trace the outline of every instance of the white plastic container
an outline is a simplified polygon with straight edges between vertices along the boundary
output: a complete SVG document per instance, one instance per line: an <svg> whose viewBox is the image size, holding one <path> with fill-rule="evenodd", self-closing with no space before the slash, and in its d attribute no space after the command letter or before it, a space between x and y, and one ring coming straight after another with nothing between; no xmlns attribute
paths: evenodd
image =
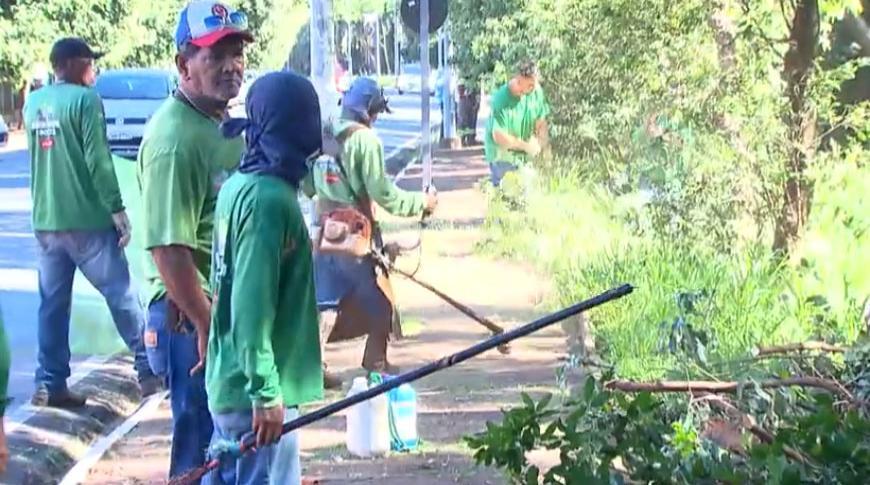
<svg viewBox="0 0 870 485"><path fill-rule="evenodd" d="M346 445L351 454L360 457L366 457L381 456L387 453L390 449L389 416L389 401L387 395L381 395L349 408L346 414ZM366 378L357 376L353 381L348 397L364 391L369 388Z"/></svg>

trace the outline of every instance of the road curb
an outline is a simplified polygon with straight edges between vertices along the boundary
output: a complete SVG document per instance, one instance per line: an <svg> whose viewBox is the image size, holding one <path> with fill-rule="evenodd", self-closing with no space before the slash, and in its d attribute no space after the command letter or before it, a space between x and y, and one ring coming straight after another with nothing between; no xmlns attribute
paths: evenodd
<svg viewBox="0 0 870 485"><path fill-rule="evenodd" d="M391 176L396 183L404 177L404 174L407 169L420 164L422 156L421 149L422 134L419 134L395 150L385 157L385 165L387 174ZM440 123L430 127L430 141L434 151L438 140L440 136Z"/></svg>
<svg viewBox="0 0 870 485"><path fill-rule="evenodd" d="M21 485L43 485L56 484L87 452L89 447L94 441L110 432L120 421L135 413L139 406L140 395L133 366L132 357L124 355L111 357L100 369L93 371L72 387L89 397L87 406L77 412L48 408L35 409L32 416L13 430L7 437L10 453L10 463L2 482Z"/></svg>

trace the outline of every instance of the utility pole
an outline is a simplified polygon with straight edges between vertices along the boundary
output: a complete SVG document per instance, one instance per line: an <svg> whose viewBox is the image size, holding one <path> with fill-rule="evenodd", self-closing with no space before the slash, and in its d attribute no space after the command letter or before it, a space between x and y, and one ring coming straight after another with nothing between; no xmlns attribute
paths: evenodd
<svg viewBox="0 0 870 485"><path fill-rule="evenodd" d="M346 50L348 57L348 71L352 79L353 76L353 45L352 41L353 31L353 24L350 20L346 20L346 31L345 38Z"/></svg>
<svg viewBox="0 0 870 485"><path fill-rule="evenodd" d="M456 135L456 124L454 90L455 86L453 69L451 63L453 48L451 37L450 23L442 29L444 55L442 69L444 88L442 92L444 97L442 102L444 108L442 112L443 134L444 139L442 144L450 148L459 148L461 142Z"/></svg>
<svg viewBox="0 0 870 485"><path fill-rule="evenodd" d="M400 36L402 29L400 18L400 0L396 0L395 4L394 21L394 73L396 80L396 85L398 88L399 81L401 60L400 59Z"/></svg>
<svg viewBox="0 0 870 485"><path fill-rule="evenodd" d="M382 73L381 60L381 45L380 18L380 14L376 14L374 17L375 29L375 40L376 62L376 71L379 82Z"/></svg>
<svg viewBox="0 0 870 485"><path fill-rule="evenodd" d="M430 70L429 53L429 0L420 0L420 44L421 78L422 141L421 145L422 159L422 186L424 191L432 185L432 163L430 117L430 99L429 74Z"/></svg>
<svg viewBox="0 0 870 485"><path fill-rule="evenodd" d="M333 0L310 0L310 9L311 13L310 30L311 79L319 97L322 118L325 123L329 123L337 113L338 95L334 81L335 67L335 50L333 22Z"/></svg>

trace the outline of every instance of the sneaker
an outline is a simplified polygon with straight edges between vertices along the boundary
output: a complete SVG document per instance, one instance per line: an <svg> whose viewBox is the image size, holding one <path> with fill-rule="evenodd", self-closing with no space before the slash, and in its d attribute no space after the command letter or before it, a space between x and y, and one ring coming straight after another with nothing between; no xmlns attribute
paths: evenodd
<svg viewBox="0 0 870 485"><path fill-rule="evenodd" d="M33 395L31 400L31 404L38 407L51 407L69 409L80 408L85 406L87 399L85 396L75 393L67 389L59 391L51 392L44 386L40 386Z"/></svg>
<svg viewBox="0 0 870 485"><path fill-rule="evenodd" d="M152 375L140 381L139 384L141 396L143 400L150 396L155 394L163 390L163 381L158 377Z"/></svg>

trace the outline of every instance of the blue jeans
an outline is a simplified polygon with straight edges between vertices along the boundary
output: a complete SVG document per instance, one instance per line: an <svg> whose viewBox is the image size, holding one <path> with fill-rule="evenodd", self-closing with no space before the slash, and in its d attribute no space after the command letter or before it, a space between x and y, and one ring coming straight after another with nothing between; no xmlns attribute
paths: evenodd
<svg viewBox="0 0 870 485"><path fill-rule="evenodd" d="M211 485L297 485L301 483L301 469L298 436L298 430L284 435L278 443L249 453L236 460L228 459L221 463L220 467L205 478L204 483ZM230 441L238 441L252 430L252 410L246 410L213 415L215 427L213 443L223 440ZM298 417L298 408L286 408L285 413L285 423Z"/></svg>
<svg viewBox="0 0 870 485"><path fill-rule="evenodd" d="M44 386L51 392L66 390L66 381L70 374L70 358L69 335L73 281L77 268L105 298L118 332L129 349L134 353L136 370L140 380L152 376L148 363L142 339L143 309L137 293L131 286L131 279L124 250L118 247L119 237L113 228L99 231L37 231L35 235L38 243L38 271L40 302L38 313L38 366L35 379L37 387Z"/></svg>
<svg viewBox="0 0 870 485"><path fill-rule="evenodd" d="M189 372L199 361L196 333L190 321L183 322L185 333L174 331L168 327L168 304L164 297L151 303L146 324L146 347L149 364L154 373L163 378L170 394L173 423L173 435L171 451L169 476L174 477L204 464L213 429L212 419L208 409L204 375L204 370L192 376Z"/></svg>
<svg viewBox="0 0 870 485"><path fill-rule="evenodd" d="M369 258L357 258L352 256L320 253L315 253L315 291L319 311L337 309L340 302L346 303L348 311L356 315L352 328L344 325L337 325L334 334L330 328L322 329L324 344L332 333L335 342L368 335L363 356L363 367L371 368L386 360L388 342L391 333L397 337L401 337L401 328L390 319L393 315L390 302L384 295L377 284L374 262Z"/></svg>
<svg viewBox="0 0 870 485"><path fill-rule="evenodd" d="M494 187L499 187L503 179L508 173L517 171L519 167L512 163L499 161L490 162L491 180Z"/></svg>

